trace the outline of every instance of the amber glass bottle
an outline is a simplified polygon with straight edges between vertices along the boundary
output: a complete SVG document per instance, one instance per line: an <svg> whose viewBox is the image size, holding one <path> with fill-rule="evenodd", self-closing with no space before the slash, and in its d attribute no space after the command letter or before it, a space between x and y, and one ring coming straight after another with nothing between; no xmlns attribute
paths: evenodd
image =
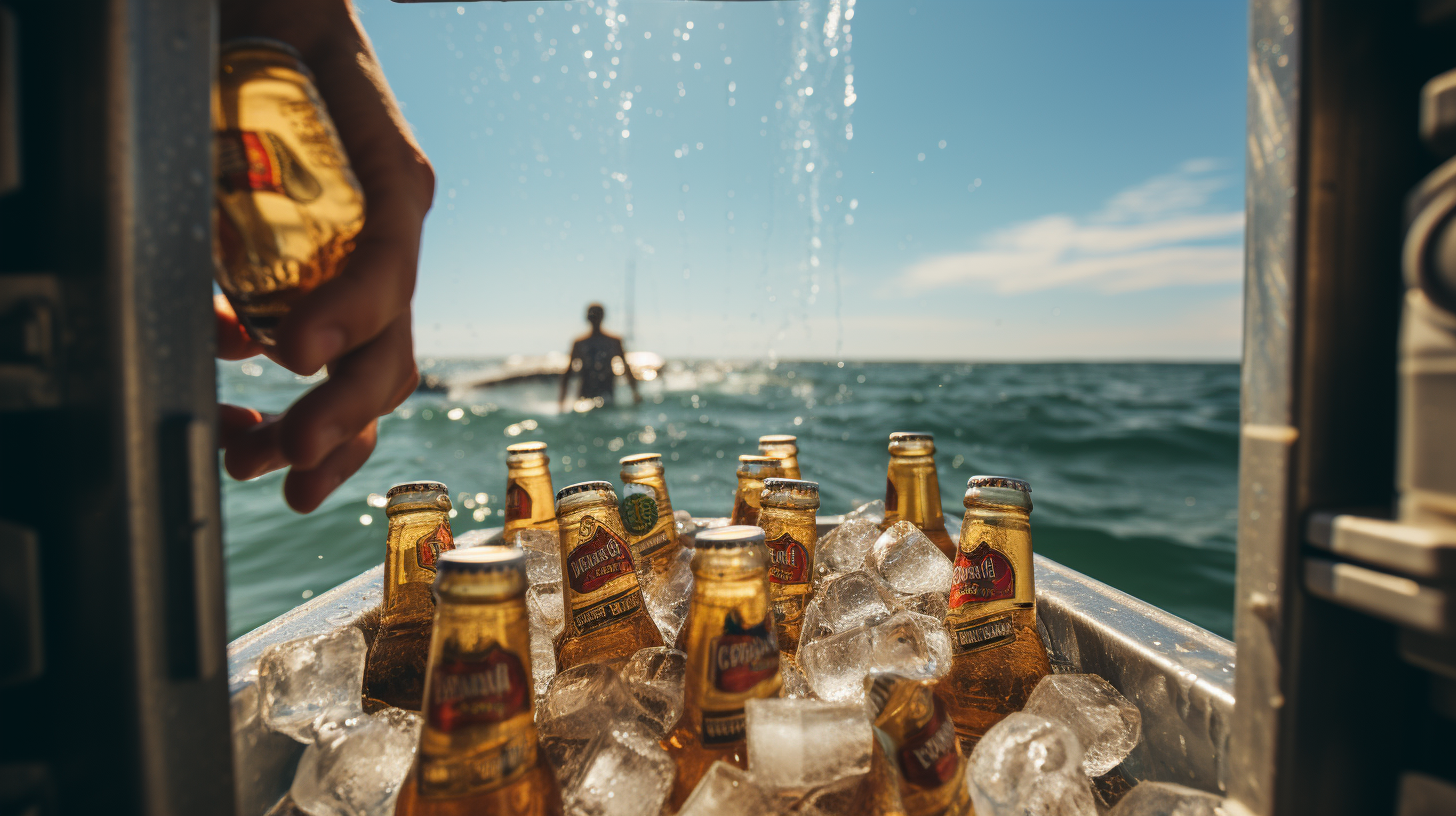
<svg viewBox="0 0 1456 816"><path fill-rule="evenodd" d="M744 454L739 456L737 472L737 485L734 505L730 520L731 525L757 525L758 521L764 479L784 476L780 460L772 457L754 454Z"/></svg>
<svg viewBox="0 0 1456 816"><path fill-rule="evenodd" d="M780 649L787 655L796 656L806 606L810 598L817 531L816 512L820 504L818 483L782 478L764 479L759 526L764 530L769 559L768 571Z"/></svg>
<svg viewBox="0 0 1456 816"><path fill-rule="evenodd" d="M438 482L414 482L393 486L387 493L386 511L388 526L380 623L369 649L362 692L372 707L390 706L419 711L435 607L430 591L439 557L454 547L448 515L452 505L445 485Z"/></svg>
<svg viewBox="0 0 1456 816"><path fill-rule="evenodd" d="M952 639L952 667L939 686L947 700L957 733L967 751L998 720L1022 708L1038 680L1050 673L1050 661L1036 629L1032 542L1028 520L1032 507L1029 483L1007 477L975 476L970 479L964 501L966 512L954 565L954 580L946 623Z"/></svg>
<svg viewBox="0 0 1456 816"><path fill-rule="evenodd" d="M778 696L782 683L779 667L779 653L769 592L763 531L755 526L731 526L699 532L692 565L695 583L689 612L678 645L687 655L683 716L663 745L676 761L678 770L669 801L669 810L678 810L712 764L720 759L746 769L746 727L745 704L748 699Z"/></svg>
<svg viewBox="0 0 1456 816"><path fill-rule="evenodd" d="M802 478L799 463L797 457L797 439L795 435L780 434L760 436L758 444L760 454L781 460L782 477L797 480Z"/></svg>
<svg viewBox="0 0 1456 816"><path fill-rule="evenodd" d="M425 686L424 721L418 753L397 800L395 816L475 816L482 813L518 816L551 816L562 811L556 778L538 744L531 677L529 620L524 599L526 583L524 553L511 548L490 546L452 552L441 557L435 589L438 601Z"/></svg>
<svg viewBox="0 0 1456 816"><path fill-rule="evenodd" d="M509 542L517 531L525 529L557 530L554 503L554 497L545 442L533 441L514 444L507 447L507 484L505 497L503 538Z"/></svg>
<svg viewBox="0 0 1456 816"><path fill-rule="evenodd" d="M893 772L887 775L896 792L878 791L876 798L894 804L907 816L971 816L973 812L964 772L964 759L947 706L935 692L936 681L912 679L900 675L875 673L869 678L867 698L878 750L882 751L886 766Z"/></svg>
<svg viewBox="0 0 1456 816"><path fill-rule="evenodd" d="M619 670L638 649L663 646L661 632L645 608L627 537L618 513L618 500L609 482L584 482L563 488L557 493L556 513L559 520L562 553L565 624L555 643L558 672L582 663L601 662Z"/></svg>
<svg viewBox="0 0 1456 816"><path fill-rule="evenodd" d="M643 453L624 457L620 460L623 489L619 503L620 513L636 565L660 575L669 570L680 549L661 455L656 453Z"/></svg>
<svg viewBox="0 0 1456 816"><path fill-rule="evenodd" d="M916 525L950 558L955 558L955 546L945 529L938 478L934 459L935 447L932 434L915 432L897 432L890 435L889 444L890 461L888 466L883 530L900 520L906 520Z"/></svg>

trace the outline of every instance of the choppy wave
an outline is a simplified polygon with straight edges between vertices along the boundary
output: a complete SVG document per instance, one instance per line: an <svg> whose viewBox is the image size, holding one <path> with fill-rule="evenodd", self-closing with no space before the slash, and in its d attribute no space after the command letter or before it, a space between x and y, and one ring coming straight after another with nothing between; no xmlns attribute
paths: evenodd
<svg viewBox="0 0 1456 816"><path fill-rule="evenodd" d="M673 505L700 515L726 515L732 504L736 455L752 451L760 433L796 433L805 477L820 482L824 512L840 512L881 493L889 431L926 430L936 434L942 498L947 514L959 516L965 479L978 472L1017 475L1033 484L1033 528L1036 550L1226 636L1231 632L1239 380L1237 365L1093 364L780 363L670 362L657 379L643 385L644 404L558 416L553 384L416 396L382 422L379 447L369 463L311 516L297 516L281 500L281 474L224 486L231 633L239 634L381 561L385 529L383 512L367 500L401 480L430 477L448 483L456 500L455 532L496 525L505 475L504 445L537 438L549 443L556 486L598 477L618 482L617 458L650 449L665 453ZM220 363L219 392L223 400L280 411L309 384L268 363ZM426 369L447 379L484 368L490 360L427 361Z"/></svg>

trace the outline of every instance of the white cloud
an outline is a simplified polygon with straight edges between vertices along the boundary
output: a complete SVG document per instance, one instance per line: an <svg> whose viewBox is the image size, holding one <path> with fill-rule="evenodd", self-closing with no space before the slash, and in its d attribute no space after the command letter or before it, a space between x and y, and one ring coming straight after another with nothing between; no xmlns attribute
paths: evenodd
<svg viewBox="0 0 1456 816"><path fill-rule="evenodd" d="M1240 240L1244 224L1243 212L1203 212L1211 196L1229 183L1226 177L1211 175L1218 167L1214 161L1203 159L1186 162L1175 173L1159 176L1113 196L1099 212L1080 219L1065 215L1050 215L1008 226L984 238L981 249L926 258L903 272L900 281L913 292L980 283L1007 294L1078 285L1110 292L1136 291L1170 286L1236 282L1242 278L1243 254Z"/></svg>

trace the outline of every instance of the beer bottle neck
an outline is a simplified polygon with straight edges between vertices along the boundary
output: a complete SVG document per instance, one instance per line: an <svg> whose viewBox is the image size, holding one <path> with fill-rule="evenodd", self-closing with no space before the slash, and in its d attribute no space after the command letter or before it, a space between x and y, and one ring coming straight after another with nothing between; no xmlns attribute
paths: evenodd
<svg viewBox="0 0 1456 816"><path fill-rule="evenodd" d="M397 513L389 517L389 530L386 550L383 606L386 611L405 605L430 605L430 588L435 578L436 564L441 553L454 549L453 539L447 513L441 510L428 509Z"/></svg>
<svg viewBox="0 0 1456 816"><path fill-rule="evenodd" d="M1000 601L1010 601L1012 605L1034 609L1033 552L1028 513L1016 508L970 507L965 514L955 565L955 582L950 602L954 608L958 600L972 605L994 602L986 611L1006 606Z"/></svg>
<svg viewBox="0 0 1456 816"><path fill-rule="evenodd" d="M885 525L903 520L908 521L925 530L944 530L944 524L937 473L933 456L892 456L888 468L885 507Z"/></svg>

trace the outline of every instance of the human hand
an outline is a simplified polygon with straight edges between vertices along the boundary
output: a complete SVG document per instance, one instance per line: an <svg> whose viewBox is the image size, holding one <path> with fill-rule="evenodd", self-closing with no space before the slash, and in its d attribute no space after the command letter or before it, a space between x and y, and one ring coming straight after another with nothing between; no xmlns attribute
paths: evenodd
<svg viewBox="0 0 1456 816"><path fill-rule="evenodd" d="M224 0L221 9L221 37L266 36L296 47L313 74L366 198L365 222L343 272L299 300L279 326L277 345L266 351L271 359L302 376L326 367L329 377L277 417L231 406L220 406L220 437L229 474L243 480L289 465L283 493L292 509L308 513L369 458L377 437L377 418L392 411L415 390L419 379L413 352L410 301L414 289L422 224L433 198L434 172L410 133L348 0ZM225 303L218 307L219 357L236 360L265 350L248 339Z"/></svg>

